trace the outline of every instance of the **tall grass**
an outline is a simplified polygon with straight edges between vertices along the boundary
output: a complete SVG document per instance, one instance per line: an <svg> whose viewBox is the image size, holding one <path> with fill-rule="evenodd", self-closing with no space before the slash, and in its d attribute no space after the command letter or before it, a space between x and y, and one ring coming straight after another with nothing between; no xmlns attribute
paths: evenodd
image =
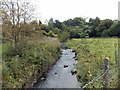
<svg viewBox="0 0 120 90"><path fill-rule="evenodd" d="M110 59L110 70L114 69L115 67L116 69L115 58L115 51L118 51L118 38L89 38L87 39L76 39L68 40L66 44L66 45L74 50L75 50L77 55L76 56L78 59L77 68L79 72L78 76L78 80L82 83L81 86L83 86L89 82L102 73L103 73L104 67L104 59L105 57L109 57ZM117 79L117 72L114 70L109 73L109 78L113 79L112 81L110 80L108 81L112 83L109 83L109 85L110 88L114 88L117 87L117 83L115 82L118 78ZM104 84L103 78L101 78L101 79L96 82L95 82L92 84L87 86L88 88L92 88L94 87L98 88L102 88ZM113 77L115 78L111 78L115 73L116 73L116 75Z"/></svg>
<svg viewBox="0 0 120 90"><path fill-rule="evenodd" d="M59 58L60 52L60 43L58 39L56 38L44 37L40 38L36 37L35 38L29 39L28 40L22 47L20 53L14 54L17 52L14 52L14 46L11 52L11 49L9 47L9 43L4 43L3 46L2 50L3 50L3 83L3 88L20 88L24 86L29 87L30 87L33 82L38 80L43 74L47 72L48 68L54 63L55 63L58 58Z"/></svg>

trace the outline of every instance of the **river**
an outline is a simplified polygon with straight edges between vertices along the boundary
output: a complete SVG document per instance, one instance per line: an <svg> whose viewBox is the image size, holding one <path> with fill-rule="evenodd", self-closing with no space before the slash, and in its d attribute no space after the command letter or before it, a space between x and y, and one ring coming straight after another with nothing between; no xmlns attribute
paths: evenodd
<svg viewBox="0 0 120 90"><path fill-rule="evenodd" d="M71 71L74 70L75 70L75 64L77 63L74 58L75 57L75 53L71 51L73 50L70 49L62 49L62 53L61 57L51 69L48 73L46 78L45 81L38 83L36 87L39 88L79 88L79 81L78 83L76 75L72 75ZM65 68L64 66L65 64Z"/></svg>

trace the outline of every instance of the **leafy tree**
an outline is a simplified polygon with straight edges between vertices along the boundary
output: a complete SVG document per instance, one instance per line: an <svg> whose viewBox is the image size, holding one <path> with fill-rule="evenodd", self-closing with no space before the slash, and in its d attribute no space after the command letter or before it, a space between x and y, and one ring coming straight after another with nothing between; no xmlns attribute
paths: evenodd
<svg viewBox="0 0 120 90"><path fill-rule="evenodd" d="M41 29L37 20L32 20L30 23L33 29L36 30L40 30Z"/></svg>
<svg viewBox="0 0 120 90"><path fill-rule="evenodd" d="M44 24L41 24L40 26L40 30L45 30L43 31L49 32L50 30L48 26Z"/></svg>
<svg viewBox="0 0 120 90"><path fill-rule="evenodd" d="M78 27L80 26L75 26L71 28L70 34L70 38L82 38L90 36L88 35L89 31L87 25L84 25L84 28Z"/></svg>
<svg viewBox="0 0 120 90"><path fill-rule="evenodd" d="M39 22L39 26L43 24L42 23L40 19Z"/></svg>
<svg viewBox="0 0 120 90"><path fill-rule="evenodd" d="M96 27L97 36L103 36L103 31L108 30L111 26L113 23L113 21L109 19L104 19L106 20L102 20L97 28Z"/></svg>
<svg viewBox="0 0 120 90"><path fill-rule="evenodd" d="M23 35L23 28L21 28L21 24L23 21L25 25L26 24L27 26L26 21L28 21L27 17L28 18L30 18L32 16L30 11L34 12L33 11L33 8L28 4L30 3L26 1L22 1L22 2L18 0L13 0L15 1L10 0L6 1L8 0L3 0L2 3L2 19L3 23L2 25L3 29L2 32L3 30L3 35L5 39L9 41L11 44L11 48L13 44L18 52L20 51L18 51L19 47L19 45L22 43L19 41L23 41L20 39L24 39L20 37L23 37L24 33ZM26 26L25 28L27 28Z"/></svg>
<svg viewBox="0 0 120 90"><path fill-rule="evenodd" d="M73 26L73 20L72 19L67 19L69 20L62 22L67 26Z"/></svg>
<svg viewBox="0 0 120 90"><path fill-rule="evenodd" d="M58 27L57 28L62 30L62 24L59 20L55 20L54 27Z"/></svg>
<svg viewBox="0 0 120 90"><path fill-rule="evenodd" d="M81 17L77 17L73 19L73 26L79 26L84 24L85 23L85 19L84 19Z"/></svg>
<svg viewBox="0 0 120 90"><path fill-rule="evenodd" d="M73 28L70 32L70 38L80 38L80 34L81 32L80 28L77 26Z"/></svg>
<svg viewBox="0 0 120 90"><path fill-rule="evenodd" d="M67 32L63 31L63 32L59 34L59 38L61 42L63 42L67 41L70 37L70 36L69 32Z"/></svg>
<svg viewBox="0 0 120 90"><path fill-rule="evenodd" d="M97 36L96 33L96 29L95 31L96 27L100 24L100 20L97 16L95 19L90 18L89 21L88 25L90 26L90 30L89 35L91 37L96 37Z"/></svg>
<svg viewBox="0 0 120 90"><path fill-rule="evenodd" d="M50 31L52 31L56 34L59 35L61 32L61 30L57 28L54 28Z"/></svg>
<svg viewBox="0 0 120 90"><path fill-rule="evenodd" d="M54 22L52 17L48 22L48 27L51 31L54 27Z"/></svg>
<svg viewBox="0 0 120 90"><path fill-rule="evenodd" d="M108 30L108 35L111 36L120 36L120 21L116 22L118 23L114 22L114 23Z"/></svg>
<svg viewBox="0 0 120 90"><path fill-rule="evenodd" d="M70 26L79 26L85 24L85 19L81 17L77 17L75 18L72 20L73 19L68 19L68 20L63 22L65 25Z"/></svg>

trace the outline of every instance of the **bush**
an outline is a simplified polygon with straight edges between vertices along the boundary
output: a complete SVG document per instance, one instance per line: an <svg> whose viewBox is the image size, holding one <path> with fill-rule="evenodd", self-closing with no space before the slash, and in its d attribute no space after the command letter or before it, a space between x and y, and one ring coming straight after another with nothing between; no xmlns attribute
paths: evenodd
<svg viewBox="0 0 120 90"><path fill-rule="evenodd" d="M69 32L61 32L63 33L59 34L59 38L61 42L63 42L67 41L70 37L70 36Z"/></svg>
<svg viewBox="0 0 120 90"><path fill-rule="evenodd" d="M47 36L53 37L57 37L56 33L55 35L53 31L49 31L47 34Z"/></svg>
<svg viewBox="0 0 120 90"><path fill-rule="evenodd" d="M27 44L23 45L24 47L25 48L21 48L21 51L19 55L14 52L14 56L9 57L6 53L2 53L4 54L3 60L4 64L3 73L3 87L6 88L22 88L24 83L27 85L28 85L34 81L33 79L36 79L41 76L44 72L47 72L48 68L54 63L58 60L60 53L60 43L58 39L51 38L45 37L41 38L35 37L31 39L26 41ZM7 53L11 53L10 48ZM36 76L37 78L35 78Z"/></svg>

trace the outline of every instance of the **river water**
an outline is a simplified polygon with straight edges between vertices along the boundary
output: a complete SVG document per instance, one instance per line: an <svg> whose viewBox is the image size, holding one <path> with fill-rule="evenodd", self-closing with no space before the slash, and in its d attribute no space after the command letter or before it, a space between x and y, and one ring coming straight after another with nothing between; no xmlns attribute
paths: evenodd
<svg viewBox="0 0 120 90"><path fill-rule="evenodd" d="M79 88L79 81L78 83L77 79L76 75L72 75L71 71L74 70L75 70L75 64L78 63L74 60L75 54L71 49L63 49L62 52L61 58L60 58L48 73L46 78L44 82L42 82L38 83L37 88ZM68 67L64 68L64 65L68 65Z"/></svg>

